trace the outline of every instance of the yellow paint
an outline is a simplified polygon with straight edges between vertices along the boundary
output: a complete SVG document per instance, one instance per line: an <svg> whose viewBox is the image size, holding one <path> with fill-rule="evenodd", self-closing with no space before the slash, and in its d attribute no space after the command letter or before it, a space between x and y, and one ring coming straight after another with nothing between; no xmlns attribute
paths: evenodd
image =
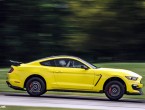
<svg viewBox="0 0 145 110"><path fill-rule="evenodd" d="M116 77L122 79L125 83L127 92L132 93L139 93L139 91L135 90L133 90L132 85L134 84L139 85L136 87L140 88L144 87L143 86L140 82L142 78L143 77L131 71L121 69L101 68L97 68L95 69L93 68L85 62L75 57L65 56L58 56L56 57L52 57L39 60L35 61L25 64L21 64L21 66L12 66L14 69L15 70L11 73L7 73L7 77L8 77L7 81L9 81L11 85L22 88L24 88L24 84L27 78L32 75L38 75L42 76L45 80L46 82L46 86L47 90L57 89L66 90L76 90L98 92L103 90L103 87L105 83L109 78ZM86 65L86 66L90 68L86 70L81 68L75 68L61 67L57 67L43 66L39 63L41 62L54 59L59 59L61 58L67 58L76 60ZM135 81L131 80L129 80L124 76L134 76L139 78Z"/></svg>

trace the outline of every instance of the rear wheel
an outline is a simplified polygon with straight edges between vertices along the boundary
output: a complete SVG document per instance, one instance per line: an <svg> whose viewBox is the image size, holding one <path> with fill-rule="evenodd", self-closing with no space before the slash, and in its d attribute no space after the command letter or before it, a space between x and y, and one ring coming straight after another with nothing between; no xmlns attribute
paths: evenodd
<svg viewBox="0 0 145 110"><path fill-rule="evenodd" d="M110 81L107 85L106 83L105 90L105 95L111 100L118 100L123 97L123 96L125 92L125 88L123 84L121 82L117 81Z"/></svg>
<svg viewBox="0 0 145 110"><path fill-rule="evenodd" d="M26 83L26 89L29 95L32 96L39 96L45 93L46 91L46 86L44 82L41 78L37 77L33 77L29 79Z"/></svg>

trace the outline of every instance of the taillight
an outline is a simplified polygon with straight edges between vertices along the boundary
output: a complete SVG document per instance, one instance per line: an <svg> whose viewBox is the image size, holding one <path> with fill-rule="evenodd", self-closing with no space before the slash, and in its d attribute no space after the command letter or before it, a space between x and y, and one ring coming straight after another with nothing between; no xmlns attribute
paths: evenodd
<svg viewBox="0 0 145 110"><path fill-rule="evenodd" d="M12 73L14 70L15 69L11 67L8 73Z"/></svg>

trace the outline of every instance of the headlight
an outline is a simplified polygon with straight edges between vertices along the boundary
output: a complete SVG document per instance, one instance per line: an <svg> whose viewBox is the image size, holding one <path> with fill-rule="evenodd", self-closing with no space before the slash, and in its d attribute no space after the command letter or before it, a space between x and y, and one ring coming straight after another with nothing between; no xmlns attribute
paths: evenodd
<svg viewBox="0 0 145 110"><path fill-rule="evenodd" d="M136 81L138 78L139 77L130 76L126 76L127 79Z"/></svg>

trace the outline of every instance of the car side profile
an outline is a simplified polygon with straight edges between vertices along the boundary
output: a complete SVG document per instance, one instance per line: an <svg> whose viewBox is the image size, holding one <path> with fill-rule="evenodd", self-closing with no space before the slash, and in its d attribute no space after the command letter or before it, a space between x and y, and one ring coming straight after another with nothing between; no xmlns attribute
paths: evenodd
<svg viewBox="0 0 145 110"><path fill-rule="evenodd" d="M30 96L39 96L43 94L47 91L59 91L88 92L105 93L106 96L111 100L118 100L123 97L124 94L141 95L142 93L141 88L144 86L141 83L142 76L138 74L131 71L122 69L102 68L97 67L77 57L71 56L54 56L46 58L45 58L28 63L24 63L12 61L13 63L10 70L7 74L7 82L8 86L14 89L19 90L26 90Z"/></svg>

